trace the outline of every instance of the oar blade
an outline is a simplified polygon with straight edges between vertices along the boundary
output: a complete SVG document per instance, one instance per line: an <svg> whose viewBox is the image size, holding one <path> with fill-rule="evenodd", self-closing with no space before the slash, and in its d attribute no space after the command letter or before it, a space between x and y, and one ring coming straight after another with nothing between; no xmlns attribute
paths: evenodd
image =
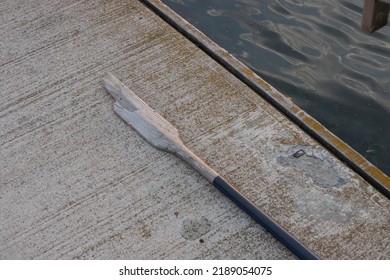
<svg viewBox="0 0 390 280"><path fill-rule="evenodd" d="M152 145L158 149L170 152L174 152L177 145L182 144L177 129L154 110L150 107L141 99L112 74L108 73L103 80L105 88L115 99L114 108L115 112L123 119L147 141Z"/></svg>

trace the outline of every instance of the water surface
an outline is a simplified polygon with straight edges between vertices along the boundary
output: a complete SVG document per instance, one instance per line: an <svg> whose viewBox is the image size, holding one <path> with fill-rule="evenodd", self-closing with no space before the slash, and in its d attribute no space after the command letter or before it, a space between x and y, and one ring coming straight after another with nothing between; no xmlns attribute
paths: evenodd
<svg viewBox="0 0 390 280"><path fill-rule="evenodd" d="M271 1L249 0L164 0L165 3L217 43L239 59L265 80L291 99L296 104L312 116L374 164L390 176L390 24L372 34L363 33L360 26L364 0L275 0Z"/></svg>

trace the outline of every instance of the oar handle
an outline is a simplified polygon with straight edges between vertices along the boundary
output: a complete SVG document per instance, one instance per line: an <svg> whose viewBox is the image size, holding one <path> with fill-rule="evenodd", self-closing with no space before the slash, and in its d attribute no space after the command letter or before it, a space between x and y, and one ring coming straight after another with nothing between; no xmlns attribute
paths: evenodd
<svg viewBox="0 0 390 280"><path fill-rule="evenodd" d="M275 237L280 241L298 257L298 258L308 260L317 260L320 258L317 256L307 248L294 237L283 228L279 225L271 218L252 203L242 194L233 186L227 182L224 178L219 176L214 179L213 184L216 187L229 198L266 229Z"/></svg>

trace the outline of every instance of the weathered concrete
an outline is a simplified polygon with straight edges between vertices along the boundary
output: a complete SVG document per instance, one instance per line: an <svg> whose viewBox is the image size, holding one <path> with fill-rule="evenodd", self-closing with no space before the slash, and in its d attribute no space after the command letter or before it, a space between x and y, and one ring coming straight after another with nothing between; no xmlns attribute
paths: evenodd
<svg viewBox="0 0 390 280"><path fill-rule="evenodd" d="M390 201L349 169L251 90L150 11L138 1L66 1L30 1L28 5L14 1L0 1L1 46L0 63L0 258L47 259L81 258L96 259L191 259L195 258L214 259L295 258L286 249L199 175L175 157L154 149L126 125L112 110L112 99L102 86L102 77L107 70L114 73L153 108L179 129L184 143L217 171L232 182L266 212L322 258L352 258L365 259L390 258L390 247L388 235L390 228ZM305 151L301 157L293 157L298 150Z"/></svg>

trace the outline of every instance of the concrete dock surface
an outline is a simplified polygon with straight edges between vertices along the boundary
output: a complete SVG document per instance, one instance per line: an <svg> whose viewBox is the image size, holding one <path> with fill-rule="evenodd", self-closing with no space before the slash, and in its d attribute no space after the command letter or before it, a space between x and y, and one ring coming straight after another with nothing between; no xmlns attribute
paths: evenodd
<svg viewBox="0 0 390 280"><path fill-rule="evenodd" d="M160 114L179 129L183 142L208 164L231 182L257 205L320 257L324 259L390 259L390 201L378 191L247 86L137 0L83 1L75 0L51 1L45 0L21 1L5 0L0 3L0 259L295 259L294 255L201 176L175 156L156 150L145 141L113 112L113 98L103 89L102 78L106 72L111 72Z"/></svg>

